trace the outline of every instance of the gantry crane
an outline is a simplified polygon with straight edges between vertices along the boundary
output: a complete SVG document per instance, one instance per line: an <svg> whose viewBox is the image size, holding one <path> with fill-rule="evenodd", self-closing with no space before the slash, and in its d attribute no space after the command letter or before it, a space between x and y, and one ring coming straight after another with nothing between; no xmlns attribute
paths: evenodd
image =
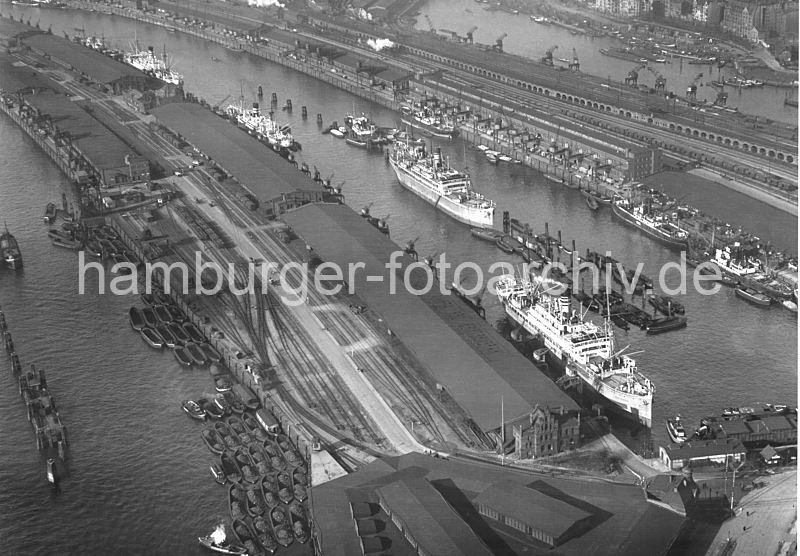
<svg viewBox="0 0 800 556"><path fill-rule="evenodd" d="M496 39L494 46L494 49L498 51L499 52L503 52L503 39L507 38L507 33L503 33L500 37Z"/></svg>
<svg viewBox="0 0 800 556"><path fill-rule="evenodd" d="M546 50L545 55L541 60L543 64L549 66L553 66L553 56L554 52L559 48L555 45Z"/></svg>
<svg viewBox="0 0 800 556"><path fill-rule="evenodd" d="M625 84L632 87L636 87L638 85L638 81L639 71L644 68L647 67L647 63L642 63L630 71L624 80Z"/></svg>
<svg viewBox="0 0 800 556"><path fill-rule="evenodd" d="M469 44L473 44L473 36L474 32L479 28L477 26L473 26L471 29L466 32L466 40Z"/></svg>
<svg viewBox="0 0 800 556"><path fill-rule="evenodd" d="M699 73L692 81L687 88L686 97L687 100L692 101L696 100L697 86L697 82L703 77L704 73Z"/></svg>
<svg viewBox="0 0 800 556"><path fill-rule="evenodd" d="M576 50L573 46L573 52L572 61L568 66L570 70L575 71L579 71L580 67L580 65Z"/></svg>
<svg viewBox="0 0 800 556"><path fill-rule="evenodd" d="M666 89L666 79L656 70L649 66L647 66L646 69L655 76L655 83L654 88L657 93L664 93Z"/></svg>

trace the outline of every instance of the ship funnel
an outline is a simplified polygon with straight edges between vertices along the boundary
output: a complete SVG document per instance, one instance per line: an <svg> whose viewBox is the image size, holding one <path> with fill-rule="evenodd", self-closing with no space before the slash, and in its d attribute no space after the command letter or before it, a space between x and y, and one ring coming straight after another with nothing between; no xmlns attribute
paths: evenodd
<svg viewBox="0 0 800 556"><path fill-rule="evenodd" d="M252 103L252 111L253 115L257 116L260 115L259 105L257 102L253 102L255 103Z"/></svg>
<svg viewBox="0 0 800 556"><path fill-rule="evenodd" d="M438 168L441 164L442 157L441 152L441 148L437 148L433 156L434 166Z"/></svg>
<svg viewBox="0 0 800 556"><path fill-rule="evenodd" d="M148 51L150 54L154 54L154 50L153 46L148 46Z"/></svg>
<svg viewBox="0 0 800 556"><path fill-rule="evenodd" d="M559 307L563 313L569 313L570 309L571 302L570 301L570 297L566 295L559 296Z"/></svg>

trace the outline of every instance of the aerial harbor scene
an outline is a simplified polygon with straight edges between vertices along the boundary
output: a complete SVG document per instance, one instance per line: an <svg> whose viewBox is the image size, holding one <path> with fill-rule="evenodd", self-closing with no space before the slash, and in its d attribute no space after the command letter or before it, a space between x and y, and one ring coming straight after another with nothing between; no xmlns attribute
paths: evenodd
<svg viewBox="0 0 800 556"><path fill-rule="evenodd" d="M0 0L0 368L0 446L0 532L7 555L210 554L268 555L796 555L797 549L798 247L798 3L764 0L585 2L578 0Z"/></svg>

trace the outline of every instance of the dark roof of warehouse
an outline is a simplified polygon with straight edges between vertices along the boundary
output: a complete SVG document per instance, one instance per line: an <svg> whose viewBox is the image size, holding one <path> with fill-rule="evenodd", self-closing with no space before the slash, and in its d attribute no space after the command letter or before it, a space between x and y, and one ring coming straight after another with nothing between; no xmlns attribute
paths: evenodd
<svg viewBox="0 0 800 556"><path fill-rule="evenodd" d="M285 193L302 190L320 190L321 186L291 167L283 158L257 140L206 108L194 103L170 103L157 108L153 112L160 122L170 129L179 134L188 142L213 159L223 168L234 176L259 199L263 201L274 199Z"/></svg>
<svg viewBox="0 0 800 556"><path fill-rule="evenodd" d="M420 477L405 477L375 489L379 498L383 500L391 513L393 519L398 518L410 532L414 539L428 554L443 555L455 554L490 555L491 553L470 528L428 481Z"/></svg>
<svg viewBox="0 0 800 556"><path fill-rule="evenodd" d="M570 528L578 522L592 515L575 506L534 489L506 480L491 485L474 499L475 503L487 506L502 515L516 519L528 525L537 530L550 534L554 539L558 539Z"/></svg>
<svg viewBox="0 0 800 556"><path fill-rule="evenodd" d="M428 481L486 546L496 554L539 554L543 546L536 541L525 542L504 533L497 521L480 516L475 508L477 497L498 483L506 482L520 489L536 490L541 494L574 507L587 516L566 537L556 552L562 556L598 556L606 553L621 556L637 556L643 554L666 554L679 532L684 518L664 508L647 502L639 486L570 477L553 477L496 465L442 459L416 453L401 456L378 459L354 472L313 488L314 510L319 515L325 515L326 519L316 521L323 552L335 556L346 556L359 553L360 544L349 508L355 496L359 496L361 501L377 502L377 489L402 479L413 477ZM396 554L405 553L399 546L392 546L389 552ZM531 502L529 497L519 497L520 503ZM415 535L414 527L408 527L411 535ZM387 526L395 530L390 521Z"/></svg>
<svg viewBox="0 0 800 556"><path fill-rule="evenodd" d="M696 441L692 440L677 444L670 444L664 448L671 459L676 460L703 458L744 453L746 451L741 441L737 439L728 438L726 439L717 439L702 441Z"/></svg>
<svg viewBox="0 0 800 556"><path fill-rule="evenodd" d="M38 34L26 38L22 41L31 47L49 54L53 57L66 63L100 83L111 83L126 77L147 78L144 73L133 67L115 60L96 51L64 38L46 34Z"/></svg>
<svg viewBox="0 0 800 556"><path fill-rule="evenodd" d="M68 132L73 142L87 159L98 169L111 169L120 167L125 165L125 156L129 154L135 154L131 148L67 96L48 92L25 96L25 101L30 105L36 108L43 114L49 115L56 127L62 132Z"/></svg>
<svg viewBox="0 0 800 556"><path fill-rule="evenodd" d="M401 249L346 205L319 204L305 206L281 216L324 260L336 263L344 270L355 261L366 263L364 270L356 272L355 293L384 318L393 332L419 359L483 431L500 427L502 401L507 419L511 420L528 412L536 405L577 409L576 403L455 295L442 295L437 286L425 295L413 295L402 286L402 271L398 273L396 294L390 296L387 282L367 281L366 276L384 276L391 253ZM405 255L399 259L405 265L413 261Z"/></svg>
<svg viewBox="0 0 800 556"><path fill-rule="evenodd" d="M6 92L13 93L41 89L48 89L56 91L63 92L64 90L59 84L27 65L14 58L0 52L0 89Z"/></svg>

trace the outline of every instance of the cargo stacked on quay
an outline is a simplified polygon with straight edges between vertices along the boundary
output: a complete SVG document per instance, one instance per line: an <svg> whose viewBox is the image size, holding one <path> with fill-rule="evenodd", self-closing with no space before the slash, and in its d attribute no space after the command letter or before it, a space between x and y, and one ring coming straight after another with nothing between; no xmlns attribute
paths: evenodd
<svg viewBox="0 0 800 556"><path fill-rule="evenodd" d="M599 396L605 406L648 427L652 425L652 402L655 388L651 381L640 373L633 358L622 353L625 349L615 351L613 332L608 319L603 328L585 319L572 310L569 295L552 295L553 287L561 289L561 284L547 282L538 278L531 282L508 276L501 279L497 285L497 294L508 316L530 333L541 337L557 365L564 368L568 377L576 377L591 392Z"/></svg>
<svg viewBox="0 0 800 556"><path fill-rule="evenodd" d="M402 185L440 210L459 221L476 227L492 227L495 203L473 190L469 175L452 168L442 158L441 149L436 149L435 153L428 155L424 146L411 146L405 143L395 143L389 158L390 164Z"/></svg>

